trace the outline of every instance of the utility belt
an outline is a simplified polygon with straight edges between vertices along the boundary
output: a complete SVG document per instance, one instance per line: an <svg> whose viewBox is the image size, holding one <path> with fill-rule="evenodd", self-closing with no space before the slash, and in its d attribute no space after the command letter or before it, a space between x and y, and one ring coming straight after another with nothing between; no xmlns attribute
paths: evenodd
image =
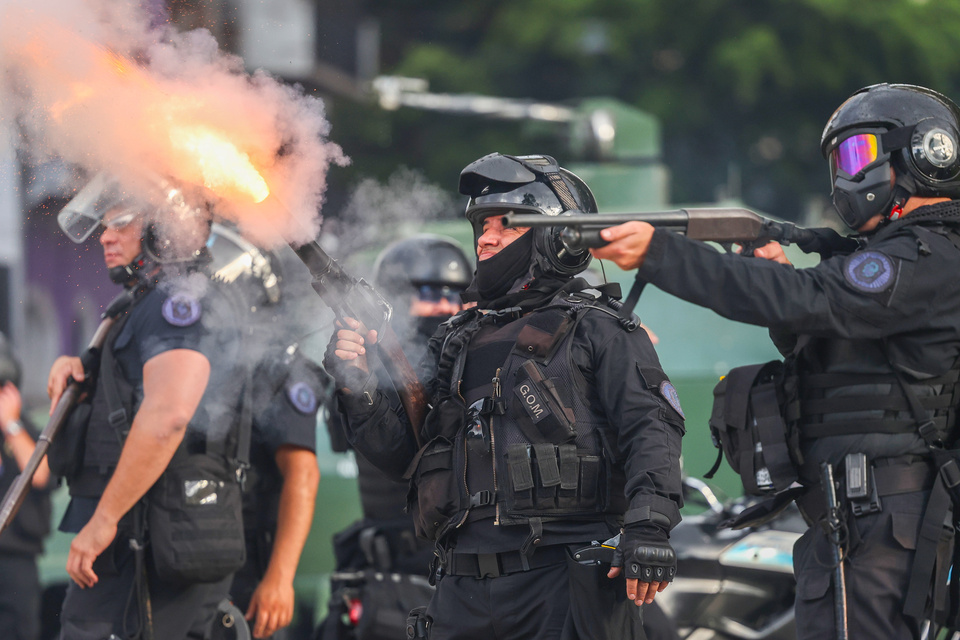
<svg viewBox="0 0 960 640"><path fill-rule="evenodd" d="M445 575L468 576L476 578L494 578L563 563L570 557L567 546L561 544L539 548L531 555L526 555L519 551L483 554L451 553L447 556L447 563L443 568Z"/></svg>
<svg viewBox="0 0 960 640"><path fill-rule="evenodd" d="M854 518L882 511L882 498L888 496L929 491L937 480L937 470L931 460L912 456L900 458L881 458L868 465L863 454L851 454L846 457L842 472L838 477L840 487L838 496L850 506L849 512ZM818 484L810 487L796 501L801 513L809 525L819 522L826 513L826 498L822 486Z"/></svg>

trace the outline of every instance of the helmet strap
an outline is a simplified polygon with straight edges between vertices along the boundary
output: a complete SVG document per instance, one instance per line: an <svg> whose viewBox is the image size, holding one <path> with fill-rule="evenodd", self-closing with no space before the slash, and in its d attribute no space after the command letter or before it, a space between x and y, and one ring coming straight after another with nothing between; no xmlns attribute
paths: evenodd
<svg viewBox="0 0 960 640"><path fill-rule="evenodd" d="M131 289L150 282L152 277L158 270L156 263L153 262L145 252L142 252L127 265L112 267L108 270L108 274L112 282L123 286L126 288Z"/></svg>
<svg viewBox="0 0 960 640"><path fill-rule="evenodd" d="M908 175L898 174L893 191L892 205L886 219L890 221L898 220L903 214L903 207L915 191L915 182L912 177Z"/></svg>

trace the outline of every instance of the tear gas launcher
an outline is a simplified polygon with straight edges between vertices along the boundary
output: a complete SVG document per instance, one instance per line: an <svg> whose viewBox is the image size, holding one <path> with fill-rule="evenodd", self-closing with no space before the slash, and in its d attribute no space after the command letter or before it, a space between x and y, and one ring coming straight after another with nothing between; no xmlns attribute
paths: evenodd
<svg viewBox="0 0 960 640"><path fill-rule="evenodd" d="M11 522L18 511L31 487L34 474L60 429L69 417L85 388L84 384L71 379L60 397L46 426L41 433L32 454L28 460L26 466L14 480L0 504L0 534L4 531ZM119 316L131 306L134 300L134 291L126 290L110 303L102 316L102 320L85 350L80 357L88 382L99 363L101 351L109 331Z"/></svg>
<svg viewBox="0 0 960 640"><path fill-rule="evenodd" d="M561 229L560 237L565 247L572 253L580 253L589 248L601 247L607 244L600 236L600 230L632 221L640 221L699 240L716 242L730 251L734 243L741 245L741 255L751 255L753 250L773 240L785 245L795 244L806 253L820 253L824 258L835 253L852 252L860 246L856 239L843 236L828 228L806 229L789 222L783 222L763 217L749 210L741 208L694 208L638 213L596 214L566 213L554 216L510 212L503 216L503 224L507 227L556 227Z"/></svg>
<svg viewBox="0 0 960 640"><path fill-rule="evenodd" d="M786 245L795 244L805 253L818 253L825 259L836 253L851 253L862 245L857 238L843 236L829 228L806 229L792 223L768 219L744 208L702 208L615 214L600 214L566 213L554 216L509 212L502 217L504 227L550 227L558 229L559 236L566 250L575 256L591 248L602 247L609 243L600 237L600 230L632 221L646 222L658 228L679 233L696 240L716 242L732 253L734 243L741 246L741 255L752 256L754 250L772 241ZM638 277L618 312L626 320L630 320L635 306L646 283Z"/></svg>
<svg viewBox="0 0 960 640"><path fill-rule="evenodd" d="M393 309L374 288L363 280L352 277L315 242L291 246L313 275L312 286L340 320L346 317L357 319L368 329L376 329L380 358L398 393L412 428L417 444L421 445L420 431L427 406L426 393L389 323Z"/></svg>

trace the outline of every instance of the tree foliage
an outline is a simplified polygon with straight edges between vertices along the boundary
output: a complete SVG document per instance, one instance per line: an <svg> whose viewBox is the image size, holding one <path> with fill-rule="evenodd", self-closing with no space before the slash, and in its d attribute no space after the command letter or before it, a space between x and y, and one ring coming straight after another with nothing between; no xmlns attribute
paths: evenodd
<svg viewBox="0 0 960 640"><path fill-rule="evenodd" d="M917 0L567 0L473 0L469 2L368 0L365 10L380 21L383 38L383 73L427 78L431 91L481 94L569 103L588 97L611 96L654 114L663 124L663 156L672 173L672 199L677 202L710 201L727 183L733 166L742 177L742 197L748 205L787 217L799 217L811 197L827 195L826 167L819 150L820 131L833 110L856 89L876 82L904 82L928 86L960 100L960 9L960 3ZM562 135L529 139L520 125L402 110L388 114L367 114L380 124L360 131L352 154L358 162L372 152L383 162L422 168L432 180L452 188L461 166L487 152L553 152L562 162L571 160Z"/></svg>

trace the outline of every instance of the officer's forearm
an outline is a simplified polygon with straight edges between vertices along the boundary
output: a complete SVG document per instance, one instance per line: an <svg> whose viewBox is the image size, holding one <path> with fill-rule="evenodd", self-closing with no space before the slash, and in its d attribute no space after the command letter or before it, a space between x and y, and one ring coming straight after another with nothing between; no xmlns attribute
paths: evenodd
<svg viewBox="0 0 960 640"><path fill-rule="evenodd" d="M378 391L371 406L363 402L352 403L348 400L341 406L346 410L342 413L348 439L353 447L370 462L389 477L399 481L403 479L403 475L418 449L412 435L404 412L400 406L394 406ZM343 396L339 396L341 403L345 400Z"/></svg>
<svg viewBox="0 0 960 640"><path fill-rule="evenodd" d="M180 412L172 412L161 406L143 406L138 411L126 440L116 468L97 506L97 511L109 521L115 523L135 505L157 480L166 468L184 437L189 417L185 420Z"/></svg>
<svg viewBox="0 0 960 640"><path fill-rule="evenodd" d="M98 514L110 522L117 522L150 489L166 468L184 437L187 426L199 404L209 379L210 366L207 358L198 352L186 349L175 349L155 356L146 362L143 369L143 399L132 424L116 468L97 506Z"/></svg>
<svg viewBox="0 0 960 640"><path fill-rule="evenodd" d="M28 462L34 451L36 444L26 430L20 430L16 434L5 436L4 442L9 448L20 470L23 471L26 467ZM33 486L38 488L46 486L49 480L49 468L47 464L46 458L43 458L34 475L31 482Z"/></svg>
<svg viewBox="0 0 960 640"><path fill-rule="evenodd" d="M275 457L284 479L279 504L278 522L274 544L267 571L278 579L292 583L300 557L311 528L315 502L320 475L315 454L307 449L286 446L278 449Z"/></svg>

